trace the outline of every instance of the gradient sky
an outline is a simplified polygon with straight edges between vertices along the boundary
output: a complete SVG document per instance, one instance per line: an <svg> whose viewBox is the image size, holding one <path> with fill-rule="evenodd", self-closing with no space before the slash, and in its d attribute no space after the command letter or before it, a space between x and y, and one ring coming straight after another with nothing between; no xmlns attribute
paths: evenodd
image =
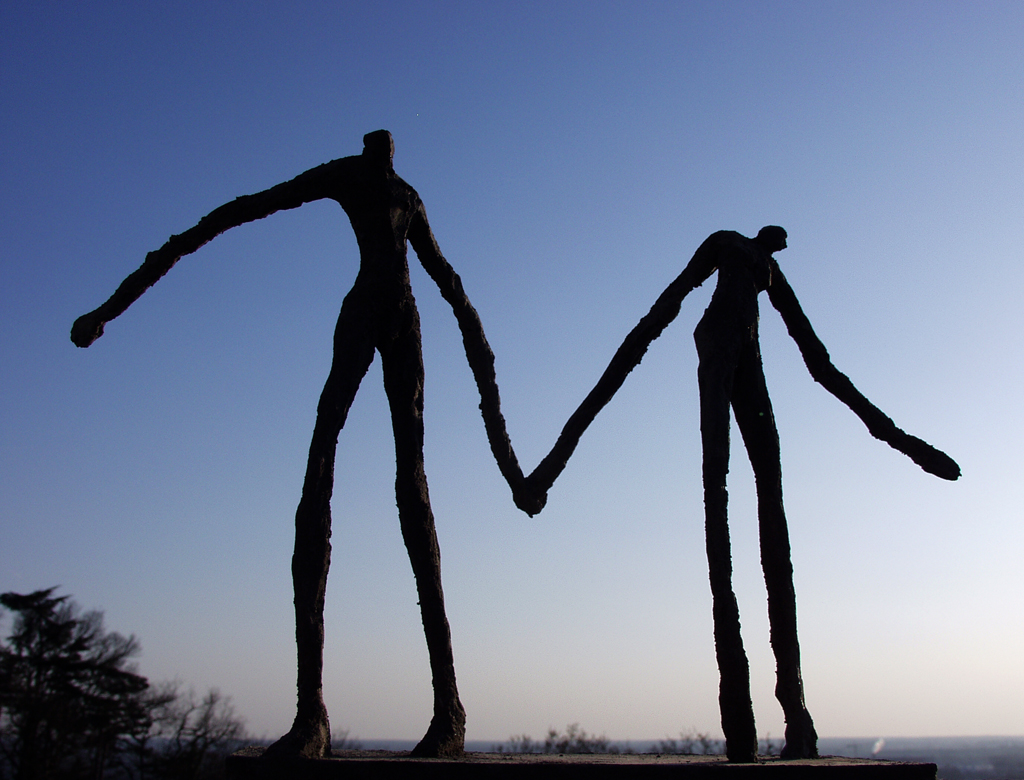
<svg viewBox="0 0 1024 780"><path fill-rule="evenodd" d="M234 230L183 261L84 351L67 339L72 320L101 303L148 252L231 198L266 188L328 160L360 152L363 133L386 127L396 138L396 170L422 195L439 245L462 278L494 348L506 419L521 461L532 470L627 333L711 231L785 225L790 247L777 258L838 368L902 427L952 454L965 474L956 484L936 479L870 436L857 417L812 381L774 311L762 296L762 348L782 444L808 706L821 736L1024 734L1024 515L1021 296L1024 291L1024 5L1017 2L339 3L3 3L0 16L0 592L59 586L85 607L104 609L108 628L142 639L141 673L227 693L256 735L279 736L294 716L294 647L289 566L294 512L338 308L358 269L355 241L342 210L324 201ZM538 518L518 513L490 455L454 317L411 254L426 362L426 465L442 549L445 591L469 739L497 740L572 723L617 739L663 738L691 728L720 734L710 598L704 549L695 355L691 334L714 285L699 289L588 433ZM394 503L392 440L378 361L370 368L340 439L328 601L325 693L334 728L364 738L419 738L430 718L429 668ZM760 734L780 735L750 468L736 435L730 486L735 576Z"/></svg>

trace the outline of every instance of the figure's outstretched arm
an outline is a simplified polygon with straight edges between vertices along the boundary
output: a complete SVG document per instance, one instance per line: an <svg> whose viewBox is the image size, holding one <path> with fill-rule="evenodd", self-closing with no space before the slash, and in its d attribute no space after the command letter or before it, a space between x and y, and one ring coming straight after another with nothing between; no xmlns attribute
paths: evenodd
<svg viewBox="0 0 1024 780"><path fill-rule="evenodd" d="M307 202L325 197L324 187L328 178L328 167L335 163L327 163L304 173L294 179L259 193L240 197L216 209L200 220L198 224L181 234L171 236L162 247L147 254L144 263L124 280L109 299L95 310L78 318L72 327L71 339L79 347L87 347L103 334L105 324L120 315L148 289L170 270L181 257L194 252L220 234L236 226L263 218L279 210L295 208Z"/></svg>
<svg viewBox="0 0 1024 780"><path fill-rule="evenodd" d="M961 474L960 467L952 458L924 441L898 428L893 421L859 392L848 377L835 368L825 347L813 330L785 276L773 261L771 282L768 291L770 301L779 312L791 336L797 344L812 378L850 408L864 423L873 436L906 455L926 471L947 480L957 480Z"/></svg>
<svg viewBox="0 0 1024 780"><path fill-rule="evenodd" d="M540 512L546 501L546 491L528 491L523 473L511 443L500 405L500 396L496 378L494 355L486 338L480 318L465 292L460 277L442 255L421 207L412 224L408 236L424 268L437 285L443 297L452 308L461 331L466 355L481 397L480 407L489 444L502 475L511 488L516 506L531 516Z"/></svg>
<svg viewBox="0 0 1024 780"><path fill-rule="evenodd" d="M582 435L602 409L623 384L627 376L641 361L649 346L678 315L683 299L693 290L701 285L716 269L713 236L702 244L679 276L666 288L649 311L626 337L595 386L568 420L552 449L527 479L531 490L547 492L564 469Z"/></svg>

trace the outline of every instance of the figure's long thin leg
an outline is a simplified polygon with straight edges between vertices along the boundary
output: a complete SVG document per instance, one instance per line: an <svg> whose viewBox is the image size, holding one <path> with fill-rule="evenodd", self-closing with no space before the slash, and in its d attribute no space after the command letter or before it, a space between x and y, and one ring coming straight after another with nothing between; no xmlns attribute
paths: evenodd
<svg viewBox="0 0 1024 780"><path fill-rule="evenodd" d="M700 399L706 541L713 606L715 645L720 674L720 709L728 759L734 762L752 762L756 760L757 739L750 693L749 668L741 637L738 607L731 581L732 570L727 511L728 498L726 484L729 456L729 400L732 382L732 362L714 346L704 347L698 330L696 338L700 360L698 371Z"/></svg>
<svg viewBox="0 0 1024 780"><path fill-rule="evenodd" d="M322 693L324 627L323 618L326 584L330 560L331 508L337 440L361 381L371 364L375 350L372 315L363 291L355 287L344 301L335 332L332 368L320 398L301 498L296 514L296 534L292 565L296 622L298 703L296 717L291 731L268 749L270 755L298 755L315 758L330 754L330 727Z"/></svg>
<svg viewBox="0 0 1024 780"><path fill-rule="evenodd" d="M464 754L465 712L458 696L449 623L445 614L440 565L440 551L430 504L423 458L423 391L424 375L418 318L414 308L401 324L400 335L389 344L380 344L385 385L391 408L396 448L396 494L403 537L414 573L427 645L434 693L433 718L426 734L413 751L414 756L455 757Z"/></svg>
<svg viewBox="0 0 1024 780"><path fill-rule="evenodd" d="M771 643L777 664L776 696L783 708L786 722L786 740L782 755L787 758L807 758L817 756L816 735L811 717L806 708L800 666L800 653L797 633L796 600L788 530L783 504L781 462L779 440L757 345L753 344L742 355L738 364L732 398L733 409L748 452L756 479L761 559L767 589Z"/></svg>

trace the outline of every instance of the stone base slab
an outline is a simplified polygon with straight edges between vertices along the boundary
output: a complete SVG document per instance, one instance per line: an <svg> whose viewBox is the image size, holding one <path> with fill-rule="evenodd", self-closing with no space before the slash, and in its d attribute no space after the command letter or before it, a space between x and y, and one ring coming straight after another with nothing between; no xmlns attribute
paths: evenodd
<svg viewBox="0 0 1024 780"><path fill-rule="evenodd" d="M881 780L936 780L937 765L836 757L826 757L810 760L784 760L774 757L765 757L755 764L731 764L722 756L699 756L660 754L525 754L468 752L460 759L414 758L407 752L359 750L334 752L333 757L322 759L269 760L261 758L265 748L252 746L241 750L226 759L227 780L385 780L606 780L702 780L738 780L792 778L796 780L874 778Z"/></svg>

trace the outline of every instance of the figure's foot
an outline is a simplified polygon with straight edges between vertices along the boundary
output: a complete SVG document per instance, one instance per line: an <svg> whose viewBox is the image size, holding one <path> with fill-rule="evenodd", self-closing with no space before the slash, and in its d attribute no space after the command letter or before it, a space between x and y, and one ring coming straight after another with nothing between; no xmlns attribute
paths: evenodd
<svg viewBox="0 0 1024 780"><path fill-rule="evenodd" d="M757 745L758 745L754 715L749 692L749 683L742 684L748 679L745 657L737 675L741 684L730 684L731 678L726 678L724 670L719 699L722 716L722 727L725 738L725 752L730 763L757 763Z"/></svg>
<svg viewBox="0 0 1024 780"><path fill-rule="evenodd" d="M313 759L331 757L331 734L325 709L320 717L305 719L301 722L298 717L289 732L267 748L263 758L278 759L308 758Z"/></svg>
<svg viewBox="0 0 1024 780"><path fill-rule="evenodd" d="M726 740L726 754L727 758L730 763L758 763L756 745L751 749L749 744L749 740L743 740L742 746L737 746Z"/></svg>
<svg viewBox="0 0 1024 780"><path fill-rule="evenodd" d="M425 735L412 751L411 755L415 757L454 758L459 758L464 755L465 737L465 713L460 704L457 711L447 716L435 714Z"/></svg>
<svg viewBox="0 0 1024 780"><path fill-rule="evenodd" d="M785 738L785 744L780 755L782 759L805 759L818 757L817 742L817 737L811 717L807 711L803 710L793 723L787 723Z"/></svg>

